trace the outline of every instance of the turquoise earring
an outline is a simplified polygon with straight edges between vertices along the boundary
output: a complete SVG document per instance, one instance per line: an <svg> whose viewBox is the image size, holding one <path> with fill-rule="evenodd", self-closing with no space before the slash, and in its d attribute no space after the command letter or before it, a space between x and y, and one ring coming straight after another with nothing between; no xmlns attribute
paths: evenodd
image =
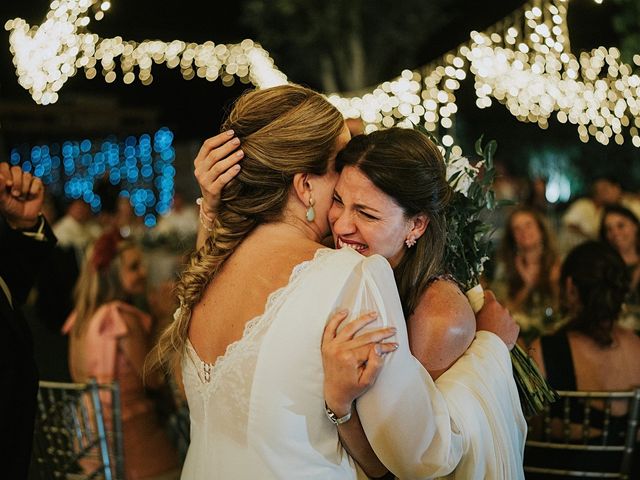
<svg viewBox="0 0 640 480"><path fill-rule="evenodd" d="M310 197L309 201L309 205L306 211L306 220L309 222L313 222L315 219L316 213L315 215L315 210L313 207L315 203L315 201Z"/></svg>

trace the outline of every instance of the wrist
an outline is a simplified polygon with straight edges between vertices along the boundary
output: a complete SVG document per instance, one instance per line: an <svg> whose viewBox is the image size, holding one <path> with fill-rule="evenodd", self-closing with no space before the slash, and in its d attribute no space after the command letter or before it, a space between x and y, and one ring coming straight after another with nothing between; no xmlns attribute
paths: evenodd
<svg viewBox="0 0 640 480"><path fill-rule="evenodd" d="M325 397L325 407L335 414L338 417L343 417L351 413L353 402L335 401L331 400L329 397Z"/></svg>
<svg viewBox="0 0 640 480"><path fill-rule="evenodd" d="M325 412L327 417L334 425L338 426L347 423L351 418L352 411L351 410L351 404L345 414L341 410L337 411L332 410L325 401Z"/></svg>

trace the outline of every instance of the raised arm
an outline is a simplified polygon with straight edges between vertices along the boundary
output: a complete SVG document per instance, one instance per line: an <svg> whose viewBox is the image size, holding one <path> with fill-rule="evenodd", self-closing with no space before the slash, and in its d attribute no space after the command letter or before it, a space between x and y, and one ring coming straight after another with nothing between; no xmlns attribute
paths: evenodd
<svg viewBox="0 0 640 480"><path fill-rule="evenodd" d="M221 199L223 187L238 174L241 168L238 162L243 158L244 154L239 148L240 140L234 136L234 131L227 131L205 140L194 161L194 174L200 188L202 196L200 207L200 220L195 248L201 248L212 229L218 206Z"/></svg>

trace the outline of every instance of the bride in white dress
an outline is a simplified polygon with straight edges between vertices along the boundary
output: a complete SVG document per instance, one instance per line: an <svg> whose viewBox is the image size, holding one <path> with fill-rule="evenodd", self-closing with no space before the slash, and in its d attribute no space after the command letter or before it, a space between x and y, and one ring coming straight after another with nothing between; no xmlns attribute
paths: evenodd
<svg viewBox="0 0 640 480"><path fill-rule="evenodd" d="M226 124L242 139L245 156L240 175L226 187L209 238L184 273L179 289L181 304L174 323L163 336L156 353L168 363L172 352L181 359L184 382L191 414L192 438L182 478L356 478L358 471L352 459L341 446L342 437L354 459L362 465L368 475L377 476L386 471L373 452L383 453L385 464L400 478L425 478L451 473L465 451L464 437L450 417L449 407L424 368L409 352L405 322L390 264L381 256L364 257L350 248L336 251L322 248L319 242L329 230L327 216L337 175L333 165L335 154L350 138L339 113L318 94L299 87L287 86L253 92L239 99ZM346 327L337 337L358 362L359 370L345 371L344 384L354 398L367 389L380 370L382 375L360 400L353 419L337 427L325 416L323 388L324 379L320 344L327 317L344 307L355 313L377 311L377 326L396 328L394 351L394 343L377 343L395 333L388 328L374 330L353 338L362 325L373 319L357 320L357 327ZM465 356L473 359L459 369L456 363L447 372L465 377L471 370L478 377L509 362L506 347L495 335L480 331ZM495 329L509 331L504 319ZM362 432L361 420L373 449Z"/></svg>

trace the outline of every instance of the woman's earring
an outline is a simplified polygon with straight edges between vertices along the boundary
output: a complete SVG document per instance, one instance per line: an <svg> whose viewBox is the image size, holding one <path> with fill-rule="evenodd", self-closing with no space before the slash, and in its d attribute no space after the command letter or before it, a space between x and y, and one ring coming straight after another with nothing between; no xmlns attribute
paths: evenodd
<svg viewBox="0 0 640 480"><path fill-rule="evenodd" d="M313 207L315 203L314 199L311 196L309 199L309 205L306 212L306 220L309 222L313 222L315 219L316 213L315 215L315 210Z"/></svg>
<svg viewBox="0 0 640 480"><path fill-rule="evenodd" d="M412 247L416 244L416 240L414 236L410 235L405 241L407 248L411 248Z"/></svg>

